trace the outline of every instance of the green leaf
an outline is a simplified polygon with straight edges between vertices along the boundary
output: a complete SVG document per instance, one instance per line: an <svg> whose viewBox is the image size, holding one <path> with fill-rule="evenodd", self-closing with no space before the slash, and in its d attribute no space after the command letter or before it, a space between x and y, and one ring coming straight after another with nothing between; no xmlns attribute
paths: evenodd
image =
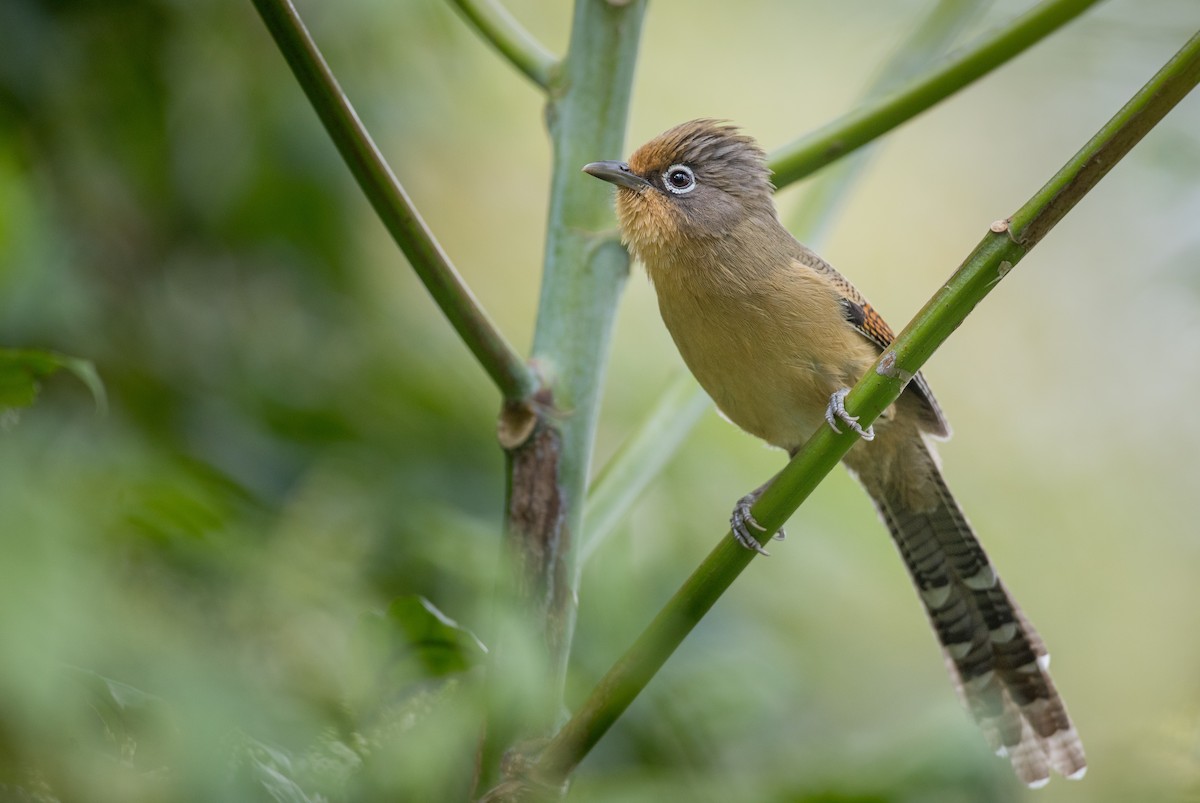
<svg viewBox="0 0 1200 803"><path fill-rule="evenodd" d="M273 800L279 803L315 803L321 799L309 796L299 784L271 762L259 757L252 757L250 761L250 767L257 781ZM279 756L278 751L274 753Z"/></svg>
<svg viewBox="0 0 1200 803"><path fill-rule="evenodd" d="M165 700L127 684L104 676L91 670L64 664L61 671L69 682L63 686L64 693L82 705L95 717L94 726L78 732L78 747L117 760L132 772L156 772L167 766L179 731L178 723Z"/></svg>
<svg viewBox="0 0 1200 803"><path fill-rule="evenodd" d="M106 410L107 404L104 387L94 366L90 361L42 350L0 348L0 410L7 408L20 408L32 405L36 399L41 380L64 368L72 373L89 388L101 413Z"/></svg>
<svg viewBox="0 0 1200 803"><path fill-rule="evenodd" d="M63 671L86 690L88 704L101 718L108 729L114 733L132 732L148 719L166 720L169 716L168 706L162 698L84 668L65 665Z"/></svg>
<svg viewBox="0 0 1200 803"><path fill-rule="evenodd" d="M413 686L431 678L444 678L467 671L478 664L488 651L475 635L438 610L429 600L415 594L395 599L385 613L371 612L361 616L355 639L363 651L363 667L371 667L357 696L363 701L374 700L380 695L411 692Z"/></svg>
<svg viewBox="0 0 1200 803"><path fill-rule="evenodd" d="M424 669L430 676L439 677L465 671L476 665L487 652L487 648L472 632L441 612L427 599L417 594L396 598L389 607L386 616L388 622L396 628L402 639L404 648Z"/></svg>
<svg viewBox="0 0 1200 803"><path fill-rule="evenodd" d="M239 743L235 748L235 768L244 783L266 792L267 798L255 795L255 799L267 799L280 803L319 803L327 798L309 793L295 777L303 772L302 762L294 758L290 752L243 734L237 734Z"/></svg>

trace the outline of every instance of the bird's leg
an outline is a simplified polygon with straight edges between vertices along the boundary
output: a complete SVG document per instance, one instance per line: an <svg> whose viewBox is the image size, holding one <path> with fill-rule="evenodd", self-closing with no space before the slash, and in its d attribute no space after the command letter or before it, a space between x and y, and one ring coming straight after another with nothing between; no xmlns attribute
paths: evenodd
<svg viewBox="0 0 1200 803"><path fill-rule="evenodd" d="M755 551L765 556L770 555L748 529L752 527L760 532L765 532L765 528L758 523L751 512L751 508L776 478L772 477L767 482L741 498L736 504L733 510L730 521L731 529L735 539L741 546ZM786 535L782 528L772 536L777 540L782 540Z"/></svg>
<svg viewBox="0 0 1200 803"><path fill-rule="evenodd" d="M845 407L844 400L851 390L845 387L833 392L825 414L825 419L835 433L842 434L836 422L841 421L858 434L866 441L871 441L876 437L872 425L864 429L858 424L859 416L850 416Z"/></svg>

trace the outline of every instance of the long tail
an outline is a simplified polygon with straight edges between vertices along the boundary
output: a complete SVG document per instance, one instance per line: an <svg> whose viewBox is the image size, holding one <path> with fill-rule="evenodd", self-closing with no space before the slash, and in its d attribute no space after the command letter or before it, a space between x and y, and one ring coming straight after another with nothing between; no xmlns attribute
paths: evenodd
<svg viewBox="0 0 1200 803"><path fill-rule="evenodd" d="M997 754L1008 756L1019 779L1032 787L1046 784L1051 769L1068 778L1081 778L1087 768L1083 747L1048 672L1049 656L1040 637L1007 592L941 476L934 457L925 448L919 451L935 491L916 505L904 488L885 487L866 476L862 479L892 535L915 584L942 647L949 672L962 699Z"/></svg>

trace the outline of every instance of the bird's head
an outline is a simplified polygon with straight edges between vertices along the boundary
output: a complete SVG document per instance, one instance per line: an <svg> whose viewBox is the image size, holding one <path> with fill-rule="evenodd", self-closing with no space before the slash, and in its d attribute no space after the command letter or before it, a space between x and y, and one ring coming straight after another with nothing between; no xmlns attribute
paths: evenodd
<svg viewBox="0 0 1200 803"><path fill-rule="evenodd" d="M582 170L617 186L616 207L624 242L648 265L714 238L720 238L751 216L764 215L775 220L770 172L766 165L764 153L754 140L726 122L702 119L680 124L644 144L634 152L627 163L613 161L591 162Z"/></svg>

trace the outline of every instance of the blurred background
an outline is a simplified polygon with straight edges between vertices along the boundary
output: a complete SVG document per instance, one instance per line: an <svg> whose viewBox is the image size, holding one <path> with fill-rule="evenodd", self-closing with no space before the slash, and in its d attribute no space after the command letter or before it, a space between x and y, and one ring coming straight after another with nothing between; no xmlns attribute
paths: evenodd
<svg viewBox="0 0 1200 803"><path fill-rule="evenodd" d="M472 671L447 685L413 683L374 634L394 598L418 593L486 640L504 489L502 455L493 438L499 397L434 307L353 183L249 3L238 0L5 0L0 5L0 346L48 348L93 360L109 392L108 414L66 373L48 380L35 407L4 415L0 438L0 798L19 800L450 800L462 795L476 735ZM991 754L954 697L917 598L865 495L838 470L789 524L790 539L748 570L579 771L572 800L1069 801L1200 800L1200 418L1188 413L1200 388L1200 96L1187 99L1018 268L933 359L925 371L957 433L942 449L947 476L1012 590L1053 650L1055 675L1090 754L1088 778L1026 792ZM820 248L900 329L987 230L1031 195L1200 25L1195 0L1110 0L1004 68L887 137ZM376 140L477 295L519 349L532 340L550 164L539 93L498 59L441 0L303 2L299 9ZM844 112L931 3L749 1L710 5L702 18L686 0L655 0L647 12L627 150L681 120L711 115L738 121L770 150ZM570 700L576 703L723 533L732 502L776 471L784 460L710 413L583 577ZM639 268L620 309L596 453L599 467L682 367ZM557 53L566 45L570 4L509 0L508 7ZM1032 4L1000 0L960 40L967 41ZM803 183L779 193L785 222L805 194Z"/></svg>

